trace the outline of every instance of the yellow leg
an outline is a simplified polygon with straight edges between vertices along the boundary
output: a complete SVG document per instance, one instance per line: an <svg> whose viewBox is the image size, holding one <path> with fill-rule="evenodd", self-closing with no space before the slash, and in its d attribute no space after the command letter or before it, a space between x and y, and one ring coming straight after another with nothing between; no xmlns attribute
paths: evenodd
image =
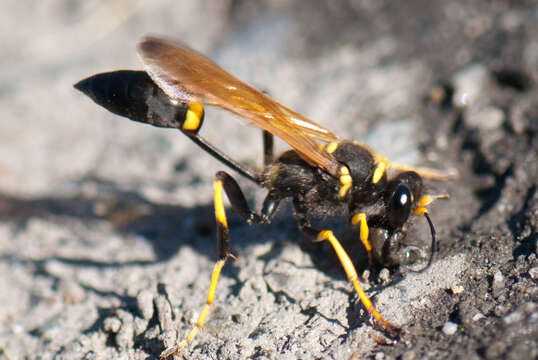
<svg viewBox="0 0 538 360"><path fill-rule="evenodd" d="M191 344L197 334L203 327L211 306L213 304L218 280L222 269L228 257L235 258L229 251L229 240L227 219L224 208L222 193L223 183L222 179L218 178L214 184L214 194L215 216L217 221L219 250L218 259L214 267L212 275L206 303L199 316L195 327L192 329L187 338L176 345L165 350L161 353L160 357L165 358L180 353L181 349L190 344Z"/></svg>
<svg viewBox="0 0 538 360"><path fill-rule="evenodd" d="M371 244L368 239L369 234L369 230L366 219L366 213L358 213L352 216L351 222L354 226L360 223L359 233L360 235L360 239L364 246L367 251L368 256L370 265L375 264L376 262L374 257L373 248Z"/></svg>
<svg viewBox="0 0 538 360"><path fill-rule="evenodd" d="M210 286L205 306L199 316L196 326L192 329L187 338L176 345L167 349L161 353L160 357L165 358L180 353L182 348L190 344L194 339L197 334L203 327L209 311L211 306L213 303L216 290L216 287L221 270L225 263L225 260L220 260L215 264L214 268Z"/></svg>
<svg viewBox="0 0 538 360"><path fill-rule="evenodd" d="M338 240L330 230L323 230L318 235L317 241L321 241L328 240L333 247L346 273L348 279L353 285L362 303L370 314L374 317L383 328L390 332L395 331L395 327L383 318L380 313L376 310L373 304L367 295L362 289L358 281L358 276L354 266L351 260L346 252L343 248Z"/></svg>
<svg viewBox="0 0 538 360"><path fill-rule="evenodd" d="M366 214L364 213L358 213L353 216L351 220L352 225L357 225L360 221L360 239L363 244L368 252L369 254L372 250L372 246L368 240L369 230L366 219Z"/></svg>

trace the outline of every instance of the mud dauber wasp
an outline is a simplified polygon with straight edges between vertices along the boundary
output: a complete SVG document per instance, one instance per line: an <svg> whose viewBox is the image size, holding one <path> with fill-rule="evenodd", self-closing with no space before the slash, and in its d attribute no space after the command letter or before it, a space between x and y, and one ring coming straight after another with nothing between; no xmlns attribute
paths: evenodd
<svg viewBox="0 0 538 360"><path fill-rule="evenodd" d="M399 262L394 257L394 249L402 248L410 216L424 216L430 226L432 242L431 251L426 268L431 264L435 250L435 230L426 208L434 199L446 196L425 194L422 178L445 180L454 175L425 168L415 168L391 162L361 143L345 140L234 77L204 56L184 45L159 37L147 36L139 43L138 50L147 71L129 71L125 70L96 74L73 85L109 111L136 121L162 127L178 129L215 158L268 191L259 214L251 210L237 182L227 172L217 171L214 183L214 201L217 230L218 259L214 267L206 303L195 326L184 341L162 352L161 357L173 355L192 342L199 330L203 327L214 298L220 271L229 257L234 258L230 250L230 237L223 201L223 190L229 200L232 208L248 223L269 223L283 199L291 197L299 229L317 242L329 241L366 309L389 334L398 330L382 317L359 285L357 273L351 260L331 230L316 230L311 225L310 219L327 215L347 216L352 225L359 227L359 237L367 251L371 262L393 265ZM204 104L223 108L247 119L264 131L264 167L261 173L238 163L198 135L204 118ZM273 136L279 137L293 147L276 158L273 157Z"/></svg>

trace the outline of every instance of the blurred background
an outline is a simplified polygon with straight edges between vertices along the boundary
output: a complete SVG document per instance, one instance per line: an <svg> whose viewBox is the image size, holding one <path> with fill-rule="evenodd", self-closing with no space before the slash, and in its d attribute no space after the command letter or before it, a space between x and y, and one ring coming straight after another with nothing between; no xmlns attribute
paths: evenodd
<svg viewBox="0 0 538 360"><path fill-rule="evenodd" d="M232 250L240 259L226 267L220 284L214 314L185 356L195 358L408 358L471 357L480 358L535 358L538 354L536 233L537 201L537 155L538 3L534 1L384 1L362 0L301 2L224 0L89 1L53 0L41 2L3 0L0 8L0 282L0 358L153 358L188 332L204 302L216 251L212 203L212 177L222 166L179 133L127 121L104 110L73 88L74 83L95 73L124 69L143 69L135 47L144 34L161 34L181 41L202 52L230 72L343 137L363 141L394 161L460 171L460 182L428 184L434 190L451 193L453 199L432 208L441 244L439 260L426 274L409 276L394 286L376 291L375 304L390 321L416 329L406 340L389 346L380 341L337 264L302 250L289 207L284 207L271 226L249 227L231 214ZM262 163L261 133L221 111L208 109L202 134L236 159L259 169ZM243 179L238 180L257 209L265 194Z"/></svg>

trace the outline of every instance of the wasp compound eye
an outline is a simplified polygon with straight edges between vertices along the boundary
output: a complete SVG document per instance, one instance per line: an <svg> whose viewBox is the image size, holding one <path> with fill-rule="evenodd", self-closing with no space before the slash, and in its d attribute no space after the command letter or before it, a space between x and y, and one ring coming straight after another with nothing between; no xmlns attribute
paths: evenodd
<svg viewBox="0 0 538 360"><path fill-rule="evenodd" d="M397 229L401 228L408 218L410 213L411 206L412 200L412 196L408 186L401 183L394 191L390 199L387 216L389 225L393 229Z"/></svg>

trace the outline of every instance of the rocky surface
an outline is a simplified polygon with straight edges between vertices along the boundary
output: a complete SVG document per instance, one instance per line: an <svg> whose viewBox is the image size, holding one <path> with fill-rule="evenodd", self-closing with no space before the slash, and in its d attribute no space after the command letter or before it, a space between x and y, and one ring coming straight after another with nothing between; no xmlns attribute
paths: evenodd
<svg viewBox="0 0 538 360"><path fill-rule="evenodd" d="M73 89L71 84L96 72L143 67L135 52L137 40L146 33L161 33L181 40L200 50L233 73L342 136L364 141L391 160L460 171L458 182L427 182L432 193L449 193L452 199L435 203L430 212L438 233L439 250L432 268L419 275L402 269L367 269L363 250L343 222L336 222L335 233L346 241L370 295L383 316L406 330L397 342L389 339L373 325L328 247L309 245L295 227L289 206L284 205L270 226L249 226L230 213L232 249L238 260L227 263L219 284L214 307L206 326L183 355L195 359L359 359L435 359L442 358L529 359L538 357L537 179L538 175L538 4L534 1L429 1L383 2L366 0L302 2L270 1L156 1L152 2L102 1L34 3L8 0L0 5L2 47L0 100L0 358L125 359L157 358L162 350L190 332L204 303L216 253L212 198L212 177L222 166L176 132L129 122L110 114ZM256 128L242 126L223 111L209 109L203 134L244 163L260 167L262 155L261 136ZM259 207L265 192L239 179L254 207ZM428 236L427 229L417 222L416 237Z"/></svg>

